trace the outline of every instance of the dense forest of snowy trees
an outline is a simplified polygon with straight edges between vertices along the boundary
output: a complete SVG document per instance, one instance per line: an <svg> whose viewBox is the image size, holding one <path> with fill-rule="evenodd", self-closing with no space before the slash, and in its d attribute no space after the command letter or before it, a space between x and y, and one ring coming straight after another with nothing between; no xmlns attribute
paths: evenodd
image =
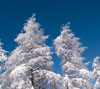
<svg viewBox="0 0 100 89"><path fill-rule="evenodd" d="M90 62L85 63L82 61L86 59L82 56L82 54L86 48L82 46L81 42L79 42L79 38L74 36L76 35L72 33L70 29L69 23L68 23L64 26L63 26L60 34L55 40L54 38L53 44L55 48L55 52L52 52L50 47L46 44L46 40L48 39L48 36L45 36L43 31L40 27L40 24L36 22L36 19L34 13L33 16L27 20L26 24L24 24L23 32L20 33L15 40L18 44L18 45L12 52L11 51L9 57L6 53L8 52L2 49L3 42L2 44L0 41L0 89L100 89L100 65L99 61L100 57L96 56L98 57L94 58L92 65L93 71L90 71L87 66L89 63ZM53 71L52 70L53 67L52 66L54 65L52 55L53 53L57 53L56 54L61 60L62 69L63 75L57 74Z"/></svg>

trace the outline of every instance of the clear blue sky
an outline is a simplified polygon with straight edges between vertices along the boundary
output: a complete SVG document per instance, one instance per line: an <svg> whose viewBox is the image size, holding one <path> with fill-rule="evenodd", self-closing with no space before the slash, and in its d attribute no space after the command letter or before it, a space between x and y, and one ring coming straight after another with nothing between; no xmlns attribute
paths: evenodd
<svg viewBox="0 0 100 89"><path fill-rule="evenodd" d="M23 27L23 25L29 17L34 13L36 13L36 17L38 22L41 24L42 28L44 28L45 34L50 35L51 35L48 41L47 40L48 45L52 46L52 40L57 37L60 33L60 27L64 24L69 21L71 22L71 26L72 32L73 32L77 35L76 36L81 38L81 40L80 40L83 44L83 45L88 47L88 48L84 53L83 55L86 57L87 61L92 61L93 58L97 56L100 56L100 0L0 0L0 38L4 44L4 49L8 50L9 51L13 50L16 46L16 43L14 42L14 38L16 38L17 34L19 34L21 31ZM53 59L54 63L55 61L54 71L58 73L61 73L59 64L60 61L54 54Z"/></svg>

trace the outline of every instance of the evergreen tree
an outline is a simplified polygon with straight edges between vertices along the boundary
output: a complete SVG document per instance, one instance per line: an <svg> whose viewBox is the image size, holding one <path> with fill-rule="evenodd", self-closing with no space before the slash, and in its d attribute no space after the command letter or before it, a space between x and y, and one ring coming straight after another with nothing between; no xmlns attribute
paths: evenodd
<svg viewBox="0 0 100 89"><path fill-rule="evenodd" d="M12 52L10 57L9 58L8 62L9 68L9 74L11 82L11 84L10 89L41 89L46 89L47 85L46 72L45 73L42 71L46 70L44 71L48 70L48 71L52 69L52 66L53 62L51 60L51 54L50 47L49 47L45 44L45 40L49 37L43 35L43 31L40 27L40 24L36 22L36 17L35 19L34 14L27 22L24 26L24 32L20 33L15 40L17 43L18 41L19 46Z"/></svg>
<svg viewBox="0 0 100 89"><path fill-rule="evenodd" d="M56 51L57 56L61 57L62 58L61 65L62 63L62 68L64 75L64 79L67 83L66 82L66 87L69 89L81 88L81 89L85 88L83 89L92 89L92 85L89 81L90 78L91 80L92 73L88 70L83 62L84 58L84 57L81 56L82 52L84 51L86 47L82 47L80 41L79 43L79 38L75 37L75 36L71 31L69 27L69 23L67 24L64 26L63 25L61 33L54 41L54 43Z"/></svg>

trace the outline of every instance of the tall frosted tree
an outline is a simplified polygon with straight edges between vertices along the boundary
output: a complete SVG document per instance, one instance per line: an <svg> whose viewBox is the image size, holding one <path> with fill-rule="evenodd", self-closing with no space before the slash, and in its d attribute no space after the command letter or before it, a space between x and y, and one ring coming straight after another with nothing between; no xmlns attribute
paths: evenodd
<svg viewBox="0 0 100 89"><path fill-rule="evenodd" d="M50 47L49 47L45 44L45 40L49 37L43 35L43 31L40 27L40 24L36 22L36 18L34 16L36 15L34 15L26 21L28 22L25 24L24 25L24 32L20 33L15 40L18 44L18 47L13 51L12 52L9 58L7 64L8 62L9 70L9 76L11 83L10 89L46 89L47 85L47 81L48 81L46 77L47 73L46 70L48 71L52 69L52 66L53 62L51 60L51 54Z"/></svg>
<svg viewBox="0 0 100 89"><path fill-rule="evenodd" d="M0 89L1 89L1 87L3 83L2 80L3 82L3 75L6 70L6 65L5 64L7 60L6 52L7 51L3 50L2 45L4 44L0 42Z"/></svg>
<svg viewBox="0 0 100 89"><path fill-rule="evenodd" d="M79 38L75 37L75 36L71 31L69 27L69 23L66 24L66 25L62 27L62 29L61 33L54 41L54 43L56 51L57 56L61 57L62 61L61 61L63 73L64 73L64 80L66 81L66 85L67 89L73 89L77 88L81 89L79 88L84 89L82 88L87 89L92 89L92 85L89 81L90 78L91 80L90 76L92 76L92 72L88 71L87 67L86 69L86 64L83 63L84 57L81 56L82 52L84 51L86 47L82 47L80 41L79 43Z"/></svg>

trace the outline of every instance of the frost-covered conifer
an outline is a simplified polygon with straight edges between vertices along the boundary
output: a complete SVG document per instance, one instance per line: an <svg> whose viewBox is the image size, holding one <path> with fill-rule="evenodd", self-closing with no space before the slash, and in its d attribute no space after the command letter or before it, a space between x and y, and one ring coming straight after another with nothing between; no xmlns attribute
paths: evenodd
<svg viewBox="0 0 100 89"><path fill-rule="evenodd" d="M43 35L43 31L40 27L40 24L36 22L36 17L35 19L34 15L26 21L28 22L25 24L24 25L24 32L20 33L15 40L18 44L18 47L12 52L10 57L9 58L8 63L10 68L9 69L9 76L11 80L11 84L10 88L13 89L42 89L46 89L47 85L47 81L48 81L46 78L46 74L42 72L42 71L46 70L44 71L48 70L48 71L52 69L52 66L53 62L51 60L51 54L50 47L49 47L45 44L45 40L49 37Z"/></svg>
<svg viewBox="0 0 100 89"><path fill-rule="evenodd" d="M81 88L81 89L85 88L83 89L92 89L92 85L89 81L91 75L92 77L92 73L89 71L88 70L85 66L84 62L83 64L84 57L81 56L81 54L85 49L85 47L82 47L80 41L79 43L79 38L75 37L75 36L71 31L69 27L69 23L67 24L64 26L63 25L61 33L54 41L54 43L56 51L57 56L61 57L62 61L61 61L63 73L64 73L64 79L67 83L66 82L66 87L69 89Z"/></svg>

